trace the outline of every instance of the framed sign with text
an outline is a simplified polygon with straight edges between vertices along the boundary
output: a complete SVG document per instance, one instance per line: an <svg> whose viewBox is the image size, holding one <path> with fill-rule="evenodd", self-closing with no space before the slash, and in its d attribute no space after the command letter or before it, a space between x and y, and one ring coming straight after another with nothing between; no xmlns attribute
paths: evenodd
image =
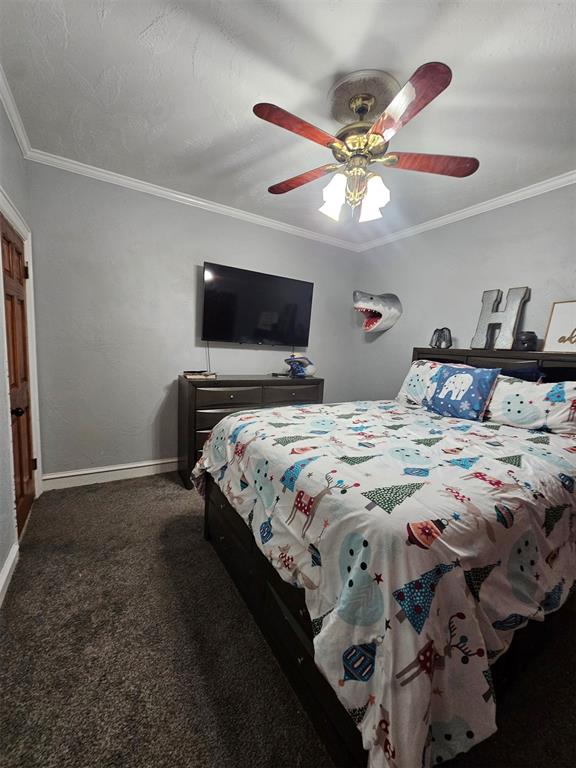
<svg viewBox="0 0 576 768"><path fill-rule="evenodd" d="M549 352L557 352L576 353L576 300L555 302L552 307L545 339L544 351Z"/></svg>

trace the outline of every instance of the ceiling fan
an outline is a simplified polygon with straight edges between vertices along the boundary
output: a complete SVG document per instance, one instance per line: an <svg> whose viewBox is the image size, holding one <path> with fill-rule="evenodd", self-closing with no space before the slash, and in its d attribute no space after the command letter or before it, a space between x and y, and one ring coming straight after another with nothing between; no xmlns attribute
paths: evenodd
<svg viewBox="0 0 576 768"><path fill-rule="evenodd" d="M347 124L333 136L277 106L267 103L256 104L253 109L256 116L330 149L336 161L305 172L269 187L268 191L273 194L282 194L329 174L335 174L323 192L324 203L318 210L338 222L342 206L346 201L353 210L361 203L359 222L370 221L381 217L380 209L389 202L390 194L379 175L369 169L374 163L386 167L458 177L469 176L479 168L479 161L472 157L402 152L388 152L389 142L402 128L449 85L452 75L450 68L441 62L430 62L419 67L378 116L373 119L368 116L378 100L369 92L354 93L346 102L355 117L354 121ZM348 81L341 81L348 87L356 81L352 75ZM362 75L373 70L355 74ZM391 79L386 73L379 73Z"/></svg>

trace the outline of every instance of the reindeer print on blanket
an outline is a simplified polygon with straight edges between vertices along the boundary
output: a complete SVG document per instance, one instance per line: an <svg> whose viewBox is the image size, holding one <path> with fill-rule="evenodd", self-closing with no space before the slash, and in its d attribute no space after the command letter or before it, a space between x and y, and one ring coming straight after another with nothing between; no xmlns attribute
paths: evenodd
<svg viewBox="0 0 576 768"><path fill-rule="evenodd" d="M553 434L438 415L418 406L390 400L332 405L289 406L228 415L215 428L193 473L200 489L203 474L208 471L254 535L257 545L285 580L303 588L314 631L315 660L362 733L371 768L428 768L467 750L496 731L495 704L489 664L508 648L514 631L532 619L540 619L563 605L576 579L576 434ZM435 383L446 402L464 403L471 390L460 368Z"/></svg>

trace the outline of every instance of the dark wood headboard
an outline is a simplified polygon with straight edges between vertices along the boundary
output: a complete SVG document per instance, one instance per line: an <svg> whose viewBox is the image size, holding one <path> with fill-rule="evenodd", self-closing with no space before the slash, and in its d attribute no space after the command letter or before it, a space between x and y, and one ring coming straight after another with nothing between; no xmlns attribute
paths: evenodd
<svg viewBox="0 0 576 768"><path fill-rule="evenodd" d="M437 349L429 347L415 347L413 351L412 360L426 359L446 363L461 363L477 367L513 369L537 366L546 374L546 381L569 381L576 380L576 354L556 353L548 353L540 351L526 352L507 350L461 349Z"/></svg>

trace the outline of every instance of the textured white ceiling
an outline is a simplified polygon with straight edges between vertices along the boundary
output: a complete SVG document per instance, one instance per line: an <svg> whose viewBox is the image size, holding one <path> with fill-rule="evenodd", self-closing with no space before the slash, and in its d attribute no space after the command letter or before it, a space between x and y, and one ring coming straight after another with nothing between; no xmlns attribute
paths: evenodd
<svg viewBox="0 0 576 768"><path fill-rule="evenodd" d="M408 1L297 0L216 2L153 0L0 0L0 58L33 147L72 159L356 243L369 241L576 168L576 137L576 2L512 0ZM331 160L330 151L255 118L251 106L260 101L271 101L328 130L336 130L326 93L341 74L362 68L385 68L403 83L420 64L433 60L445 61L454 71L453 84L394 138L391 149L478 156L481 170L467 180L381 169L393 197L379 222L365 224L333 223L316 210L322 202L322 180L279 197L267 194L268 185Z"/></svg>

